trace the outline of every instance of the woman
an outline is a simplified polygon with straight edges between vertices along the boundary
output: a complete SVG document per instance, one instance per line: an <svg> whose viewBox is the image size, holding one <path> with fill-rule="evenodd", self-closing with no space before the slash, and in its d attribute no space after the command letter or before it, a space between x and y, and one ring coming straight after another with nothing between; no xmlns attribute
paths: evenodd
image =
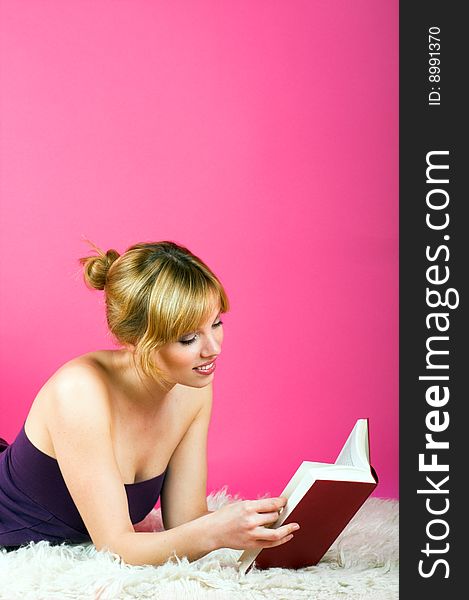
<svg viewBox="0 0 469 600"><path fill-rule="evenodd" d="M105 549L118 554L127 564L163 564L173 553L194 560L222 546L237 549L273 547L292 539L293 523L271 530L287 498L268 498L231 503L212 513L206 509L206 445L212 402L212 382L223 339L221 314L230 310L226 293L214 273L188 249L169 241L134 244L121 256L113 249L105 253L92 244L98 255L81 258L86 286L105 291L106 315L109 330L121 349L92 351L64 363L41 388L14 443L0 442L0 545L12 549L32 541L48 540L51 544L93 542L98 550ZM133 525L144 519L160 497L164 532L135 532Z"/></svg>

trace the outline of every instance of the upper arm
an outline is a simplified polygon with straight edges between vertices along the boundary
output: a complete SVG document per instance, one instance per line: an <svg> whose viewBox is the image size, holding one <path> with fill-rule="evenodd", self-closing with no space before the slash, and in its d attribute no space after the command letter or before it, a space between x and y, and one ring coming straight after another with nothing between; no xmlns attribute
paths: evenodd
<svg viewBox="0 0 469 600"><path fill-rule="evenodd" d="M199 517L207 511L206 491L207 479L207 439L213 399L212 383L198 390L199 396L200 408L174 452L169 462L161 495L161 507L162 517L165 529L173 528Z"/></svg>
<svg viewBox="0 0 469 600"><path fill-rule="evenodd" d="M51 397L51 408L48 426L59 467L68 489L94 544L100 549L106 546L112 549L112 542L119 534L134 531L129 512L127 498L113 450L111 434L111 423L106 384L92 367L76 364L67 368L59 375Z"/></svg>

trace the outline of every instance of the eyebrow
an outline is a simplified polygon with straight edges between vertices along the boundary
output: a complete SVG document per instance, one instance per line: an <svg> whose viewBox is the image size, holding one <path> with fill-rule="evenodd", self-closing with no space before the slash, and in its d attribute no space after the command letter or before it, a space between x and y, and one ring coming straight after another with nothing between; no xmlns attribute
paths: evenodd
<svg viewBox="0 0 469 600"><path fill-rule="evenodd" d="M189 335L191 335L197 332L199 330L196 330L188 332L184 334L183 333L181 337L185 337ZM220 309L214 320L216 321L220 316L222 312L222 310Z"/></svg>

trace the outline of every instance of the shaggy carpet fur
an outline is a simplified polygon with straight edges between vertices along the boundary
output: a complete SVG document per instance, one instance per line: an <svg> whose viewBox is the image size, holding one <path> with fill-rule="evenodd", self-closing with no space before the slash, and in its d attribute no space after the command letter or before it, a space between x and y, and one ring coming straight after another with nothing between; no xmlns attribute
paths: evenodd
<svg viewBox="0 0 469 600"><path fill-rule="evenodd" d="M138 599L171 600L398 600L398 501L373 498L368 499L319 564L299 570L275 569L259 570L254 567L243 576L238 572L236 560L242 551L227 549L217 550L191 563L185 557L168 560L163 566L134 566L125 564L117 555L107 552L97 552L93 544L51 546L44 541L9 552L0 547L0 599L5 600L131 600ZM209 510L215 510L227 503L242 500L226 493L227 486L207 497ZM135 529L142 531L154 531L163 530L160 508L150 513Z"/></svg>

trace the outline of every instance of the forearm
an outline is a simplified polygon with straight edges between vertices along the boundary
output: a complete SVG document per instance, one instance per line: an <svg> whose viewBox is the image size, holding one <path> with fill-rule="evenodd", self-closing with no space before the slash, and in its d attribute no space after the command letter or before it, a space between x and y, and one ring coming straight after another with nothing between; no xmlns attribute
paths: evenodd
<svg viewBox="0 0 469 600"><path fill-rule="evenodd" d="M211 522L207 519L212 511L208 511L203 516L166 531L154 532L129 532L122 535L109 549L120 556L126 563L134 565L160 565L165 563L168 559L175 552L179 558L186 556L189 561L196 560L219 547L211 531Z"/></svg>

